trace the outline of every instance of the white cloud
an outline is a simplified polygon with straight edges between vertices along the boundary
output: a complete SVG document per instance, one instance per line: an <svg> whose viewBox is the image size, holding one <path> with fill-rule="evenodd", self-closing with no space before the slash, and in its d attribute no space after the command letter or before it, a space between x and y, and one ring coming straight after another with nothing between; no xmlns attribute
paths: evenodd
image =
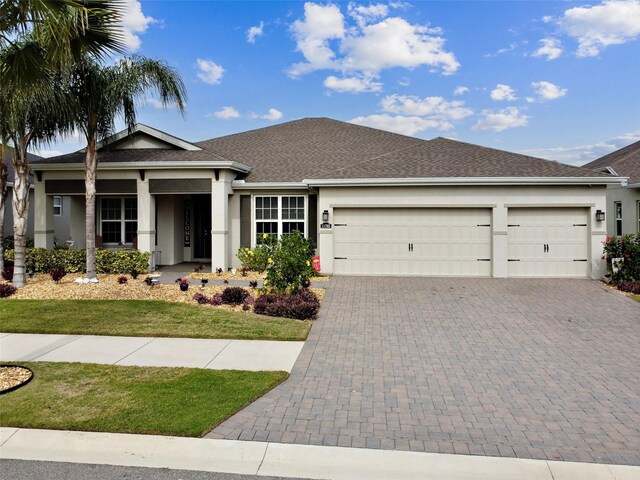
<svg viewBox="0 0 640 480"><path fill-rule="evenodd" d="M254 120L259 119L271 121L277 121L283 117L283 113L275 108L270 108L266 114L258 114L253 112L248 115L248 119L249 118Z"/></svg>
<svg viewBox="0 0 640 480"><path fill-rule="evenodd" d="M491 58L499 56L499 55L513 51L520 47L521 45L525 45L529 42L525 41L521 42L523 43L516 42L512 42L508 47L504 47L499 49L494 53L489 53L484 55L484 57Z"/></svg>
<svg viewBox="0 0 640 480"><path fill-rule="evenodd" d="M410 85L411 83L411 81L409 77L403 77L398 81L398 85L405 87Z"/></svg>
<svg viewBox="0 0 640 480"><path fill-rule="evenodd" d="M64 152L57 150L49 150L35 149L33 153L39 156L46 158L62 155ZM13 181L13 179L9 179L9 183Z"/></svg>
<svg viewBox="0 0 640 480"><path fill-rule="evenodd" d="M517 99L515 92L510 86L503 84L497 84L497 86L491 91L490 96L492 100L497 101L513 101Z"/></svg>
<svg viewBox="0 0 640 480"><path fill-rule="evenodd" d="M557 20L557 24L564 33L578 41L578 48L575 54L579 57L588 57L597 56L605 48L612 45L620 45L636 39L640 34L640 0L604 0L601 4L593 6L583 6L570 8Z"/></svg>
<svg viewBox="0 0 640 480"><path fill-rule="evenodd" d="M526 126L530 117L525 115L516 107L508 107L499 111L485 110L482 113L483 117L471 128L475 131L487 131L487 130L499 132L512 128Z"/></svg>
<svg viewBox="0 0 640 480"><path fill-rule="evenodd" d="M455 73L460 66L454 54L444 49L445 40L440 29L432 28L427 25L414 25L399 17L387 17L388 9L385 5L377 4L366 7L349 4L348 13L355 18L355 24L343 15L339 7L333 4L323 5L307 2L304 7L305 12L304 19L297 19L291 27L298 48L305 60L290 67L288 74L294 78L314 71L327 69L341 72L343 75L376 78L382 70L400 67L411 69L426 65L433 70L439 70L446 75Z"/></svg>
<svg viewBox="0 0 640 480"><path fill-rule="evenodd" d="M140 102L142 106L147 106L147 105L151 106L156 109L173 109L177 108L177 104L175 102L171 102L165 105L159 100L155 98L149 97L144 99Z"/></svg>
<svg viewBox="0 0 640 480"><path fill-rule="evenodd" d="M465 107L463 101L448 101L441 97L429 97L421 98L414 96L408 96L395 94L385 97L381 102L382 110L387 113L393 113L411 116L427 117L432 120L436 120L441 121L443 127L449 128L452 126L447 122L461 120L473 114L472 110Z"/></svg>
<svg viewBox="0 0 640 480"><path fill-rule="evenodd" d="M362 116L351 119L350 123L361 125L384 130L406 135L412 136L419 132L432 128L441 128L441 122L435 120L422 118L415 116L409 116L382 114L376 115Z"/></svg>
<svg viewBox="0 0 640 480"><path fill-rule="evenodd" d="M470 91L468 87L463 86L459 86L455 88L453 92L453 95L458 96L463 95L469 92Z"/></svg>
<svg viewBox="0 0 640 480"><path fill-rule="evenodd" d="M304 20L296 20L291 27L297 44L297 50L301 52L308 63L300 63L292 66L289 73L293 76L299 76L312 71L322 69L332 69L336 67L335 54L329 45L329 40L342 38L345 32L344 18L338 6L329 4L324 6L308 2L304 6L305 16Z"/></svg>
<svg viewBox="0 0 640 480"><path fill-rule="evenodd" d="M247 42L251 44L254 44L256 38L263 35L264 23L263 21L260 21L259 25L250 27L247 31Z"/></svg>
<svg viewBox="0 0 640 480"><path fill-rule="evenodd" d="M380 18L386 17L388 15L389 7L385 4L371 4L367 6L362 5L358 5L352 2L348 3L348 12L350 16L354 18L357 23L361 28L370 23Z"/></svg>
<svg viewBox="0 0 640 480"><path fill-rule="evenodd" d="M538 82L533 82L531 85L535 92L538 96L540 100L544 101L549 100L554 100L559 98L565 96L568 90L560 87L550 82L544 81L540 81Z"/></svg>
<svg viewBox="0 0 640 480"><path fill-rule="evenodd" d="M562 44L558 39L550 38L544 38L538 41L542 45L531 55L534 57L546 57L547 61L553 60L559 58L563 52Z"/></svg>
<svg viewBox="0 0 640 480"><path fill-rule="evenodd" d="M374 81L370 78L347 77L343 78L338 78L334 76L330 76L325 79L323 84L327 88L340 92L360 93L361 92L376 92L381 90L382 84Z"/></svg>
<svg viewBox="0 0 640 480"><path fill-rule="evenodd" d="M640 140L640 129L614 138L590 144L571 146L565 146L544 148L530 149L522 151L521 153L557 161L574 165L581 165L585 164L632 143Z"/></svg>
<svg viewBox="0 0 640 480"><path fill-rule="evenodd" d="M157 22L153 17L144 15L140 1L136 0L125 0L122 4L122 28L123 40L128 51L135 52L140 49L142 42L139 35L145 33L149 25Z"/></svg>
<svg viewBox="0 0 640 480"><path fill-rule="evenodd" d="M224 73L225 69L221 66L210 60L197 59L197 65L199 70L198 77L201 80L206 83L214 85L220 83Z"/></svg>
<svg viewBox="0 0 640 480"><path fill-rule="evenodd" d="M219 110L213 113L212 115L219 119L232 119L239 118L240 114L234 107L230 106L224 106Z"/></svg>

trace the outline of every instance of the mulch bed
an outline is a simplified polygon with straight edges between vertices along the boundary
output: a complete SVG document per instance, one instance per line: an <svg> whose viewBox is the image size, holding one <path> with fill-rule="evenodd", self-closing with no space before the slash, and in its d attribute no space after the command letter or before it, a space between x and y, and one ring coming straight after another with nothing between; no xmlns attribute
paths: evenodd
<svg viewBox="0 0 640 480"><path fill-rule="evenodd" d="M0 395L8 393L27 384L33 377L33 372L29 369L25 367L9 365L0 365Z"/></svg>

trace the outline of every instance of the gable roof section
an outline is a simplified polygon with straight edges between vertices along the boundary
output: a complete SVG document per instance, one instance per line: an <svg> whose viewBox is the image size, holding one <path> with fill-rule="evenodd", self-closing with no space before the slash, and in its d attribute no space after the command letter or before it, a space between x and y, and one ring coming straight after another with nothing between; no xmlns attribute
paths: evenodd
<svg viewBox="0 0 640 480"><path fill-rule="evenodd" d="M498 179L539 178L568 178L575 182L602 181L612 183L615 177L590 170L518 154L441 138L429 141L325 118L307 118L194 143L201 150L195 151L153 149L109 150L99 154L101 168L144 168L146 164L155 164L157 168L179 168L181 163L196 166L201 162L207 162L206 166L213 168L227 164L241 165L247 173L242 179L249 185L253 183L301 183L306 179L346 179L493 178L496 183ZM83 163L83 154L75 153L43 160L40 164L50 164L54 168L67 168L73 163L77 169Z"/></svg>
<svg viewBox="0 0 640 480"><path fill-rule="evenodd" d="M603 171L612 169L618 176L629 177L628 185L640 185L640 141L638 141L604 156L585 165L583 167L598 171Z"/></svg>
<svg viewBox="0 0 640 480"><path fill-rule="evenodd" d="M191 143L151 127L144 124L137 123L131 131L125 129L97 143L96 147L99 151L109 146L123 142L129 137L140 135L151 137L166 145L171 148L190 151L197 151L202 149Z"/></svg>

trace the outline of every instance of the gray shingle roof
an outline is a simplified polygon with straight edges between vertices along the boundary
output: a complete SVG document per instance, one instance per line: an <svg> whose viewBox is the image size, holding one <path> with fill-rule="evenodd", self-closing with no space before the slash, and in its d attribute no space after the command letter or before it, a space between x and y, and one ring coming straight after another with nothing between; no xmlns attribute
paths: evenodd
<svg viewBox="0 0 640 480"><path fill-rule="evenodd" d="M617 175L630 177L628 181L629 184L636 184L640 183L640 141L638 141L602 157L583 166L590 169L597 170L609 167L613 168Z"/></svg>
<svg viewBox="0 0 640 480"><path fill-rule="evenodd" d="M100 162L160 161L180 163L180 161L221 160L235 161L250 166L251 170L245 180L249 182L299 182L305 179L391 178L486 177L582 177L607 176L590 170L518 154L441 138L429 141L325 118L306 118L281 124L195 143L202 151L158 150L119 150L100 153ZM83 163L83 154L75 153L43 160L43 163Z"/></svg>

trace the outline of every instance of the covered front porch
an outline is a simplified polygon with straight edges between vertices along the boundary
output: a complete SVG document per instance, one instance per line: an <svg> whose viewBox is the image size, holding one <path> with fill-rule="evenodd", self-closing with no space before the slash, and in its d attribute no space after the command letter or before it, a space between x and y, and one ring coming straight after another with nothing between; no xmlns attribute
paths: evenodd
<svg viewBox="0 0 640 480"><path fill-rule="evenodd" d="M229 196L232 192L230 183L236 175L230 171L181 171L143 170L127 170L99 172L96 200L96 247L107 249L135 249L152 253L150 268L192 262L209 264L212 271L218 268L227 269L231 267L229 220ZM54 238L60 246L68 242L75 249L86 248L84 182L81 172L44 171L37 175L35 186L35 247L54 249ZM68 198L70 224L67 239L54 229L54 197Z"/></svg>

